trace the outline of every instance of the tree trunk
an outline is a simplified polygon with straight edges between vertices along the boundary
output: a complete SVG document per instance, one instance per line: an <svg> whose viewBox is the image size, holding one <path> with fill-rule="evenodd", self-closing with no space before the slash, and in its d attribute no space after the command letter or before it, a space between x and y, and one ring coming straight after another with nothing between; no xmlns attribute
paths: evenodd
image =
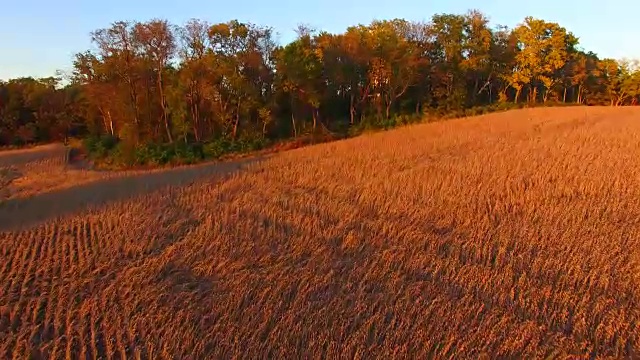
<svg viewBox="0 0 640 360"><path fill-rule="evenodd" d="M565 85L564 89L563 98L563 103L566 103L567 92L567 88Z"/></svg>
<svg viewBox="0 0 640 360"><path fill-rule="evenodd" d="M392 104L392 101L389 99L386 103L386 107L385 111L386 119L390 119L390 112Z"/></svg>
<svg viewBox="0 0 640 360"><path fill-rule="evenodd" d="M193 97L192 95L192 100L189 107L190 109L193 126L194 136L197 142L200 142L200 140L199 119L198 119L196 106L193 101Z"/></svg>
<svg viewBox="0 0 640 360"><path fill-rule="evenodd" d="M150 126L155 122L152 122L152 115L151 98L152 96L151 91L152 85L151 87L151 82L148 77L149 76L145 76L145 86L147 94L146 95L146 108L147 120L146 120L148 125ZM154 135L155 138L157 135L157 131Z"/></svg>
<svg viewBox="0 0 640 360"><path fill-rule="evenodd" d="M577 103L581 104L582 102L582 86L581 84L578 88Z"/></svg>
<svg viewBox="0 0 640 360"><path fill-rule="evenodd" d="M545 89L543 99L543 103L546 103L548 101L548 97L551 92L550 89Z"/></svg>
<svg viewBox="0 0 640 360"><path fill-rule="evenodd" d="M196 104L194 100L195 98L192 94L190 108L192 120L193 122L193 127L194 135L196 142L200 142L201 141L200 130L200 124L198 112Z"/></svg>
<svg viewBox="0 0 640 360"><path fill-rule="evenodd" d="M478 89L479 85L479 79L480 78L476 77L474 86L473 91L472 100L474 105L475 103L476 105L477 97L477 96L479 93Z"/></svg>
<svg viewBox="0 0 640 360"><path fill-rule="evenodd" d="M198 130L196 125L194 124L193 128L195 140L199 143L200 142L200 138Z"/></svg>
<svg viewBox="0 0 640 360"><path fill-rule="evenodd" d="M189 90L190 96L190 103L189 101L191 115L193 123L194 136L197 142L200 142L201 136L201 128L202 126L200 121L199 106L199 96L195 87L195 82L191 81Z"/></svg>
<svg viewBox="0 0 640 360"><path fill-rule="evenodd" d="M291 115L291 119L292 123L293 131L294 138L297 138L297 134L296 123L294 115L294 113L292 110Z"/></svg>
<svg viewBox="0 0 640 360"><path fill-rule="evenodd" d="M107 115L109 120L109 124L111 136L114 136L115 134L113 123L112 117L111 116L110 111L107 111Z"/></svg>
<svg viewBox="0 0 640 360"><path fill-rule="evenodd" d="M312 112L313 128L314 132L315 132L317 125L317 118L316 111L317 111L315 107L313 109L312 107Z"/></svg>
<svg viewBox="0 0 640 360"><path fill-rule="evenodd" d="M132 108L134 112L134 139L135 143L138 143L140 138L139 114L137 103L137 93L135 89L135 85L129 80L129 92L131 104Z"/></svg>
<svg viewBox="0 0 640 360"><path fill-rule="evenodd" d="M350 96L350 125L354 125L355 113L356 113L355 108L354 100L354 96L352 93Z"/></svg>
<svg viewBox="0 0 640 360"><path fill-rule="evenodd" d="M109 133L112 135L113 135L111 130L110 132L110 128L108 119L107 115L101 107L98 107L99 112L100 112L104 128L104 131Z"/></svg>
<svg viewBox="0 0 640 360"><path fill-rule="evenodd" d="M167 110L166 101L163 88L162 69L163 67L161 63L160 69L158 69L158 74L157 79L160 99L161 103L162 111L162 115L165 127L166 132L168 137L169 143L173 143L173 139L170 126L169 121Z"/></svg>
<svg viewBox="0 0 640 360"><path fill-rule="evenodd" d="M167 116L165 115L163 116L164 120L165 129L169 142L169 143L173 143L173 139Z"/></svg>
<svg viewBox="0 0 640 360"><path fill-rule="evenodd" d="M240 101L238 101L235 119L233 129L232 137L234 140L236 139L239 122L240 116Z"/></svg>

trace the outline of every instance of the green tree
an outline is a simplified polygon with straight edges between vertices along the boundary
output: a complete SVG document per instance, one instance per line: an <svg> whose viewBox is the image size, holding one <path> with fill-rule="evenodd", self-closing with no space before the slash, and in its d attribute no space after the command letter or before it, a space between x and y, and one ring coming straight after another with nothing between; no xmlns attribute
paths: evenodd
<svg viewBox="0 0 640 360"><path fill-rule="evenodd" d="M165 85L164 80L168 71L169 64L176 51L176 44L174 35L170 25L166 20L159 20L155 19L145 23L136 23L133 29L133 35L140 47L140 55L145 66L146 74L155 77L155 86L157 89L161 115L168 141L173 143L173 137L170 124L170 120L165 91Z"/></svg>
<svg viewBox="0 0 640 360"><path fill-rule="evenodd" d="M554 85L560 81L559 71L563 68L569 59L570 53L577 43L577 39L564 28L559 25L530 17L527 17L524 23L514 30L518 41L520 50L516 56L517 67L513 74L514 84L529 86L529 102L537 101L539 89L543 90L543 101L546 102Z"/></svg>
<svg viewBox="0 0 640 360"><path fill-rule="evenodd" d="M311 32L303 28L299 28L298 38L294 41L278 51L276 59L279 84L282 90L289 95L291 99L292 125L294 132L294 136L296 136L296 123L295 116L298 106L295 105L299 103L304 107L308 107L313 121L312 125L314 132L316 129L321 97L324 91L324 83L322 77L323 66L322 61L322 55Z"/></svg>

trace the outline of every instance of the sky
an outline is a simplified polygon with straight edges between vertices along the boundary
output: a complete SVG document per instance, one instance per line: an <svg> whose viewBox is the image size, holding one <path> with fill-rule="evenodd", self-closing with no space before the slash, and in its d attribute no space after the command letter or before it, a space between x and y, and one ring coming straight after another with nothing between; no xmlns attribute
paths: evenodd
<svg viewBox="0 0 640 360"><path fill-rule="evenodd" d="M286 0L246 0L242 1L224 0L110 0L103 1L81 0L0 0L0 80L25 76L42 77L53 76L57 70L71 71L74 54L91 49L90 32L108 26L115 21L124 20L146 21L155 18L166 19L175 24L182 24L193 17L213 23L225 22L233 19L273 27L279 35L279 42L284 43L294 38L296 25L305 24L331 32L342 32L350 25L367 24L374 20L401 18L418 21L427 21L436 13L464 14L470 9L478 9L488 16L493 25L517 26L527 15L558 23L579 37L582 48L598 53L601 57L622 58L640 58L640 0L540 0L536 1L480 0L327 0L322 1Z"/></svg>

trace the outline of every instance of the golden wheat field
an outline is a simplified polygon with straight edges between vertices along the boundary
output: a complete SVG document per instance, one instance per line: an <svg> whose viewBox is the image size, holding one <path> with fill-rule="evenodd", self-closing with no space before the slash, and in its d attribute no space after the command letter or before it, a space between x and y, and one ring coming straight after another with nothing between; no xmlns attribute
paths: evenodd
<svg viewBox="0 0 640 360"><path fill-rule="evenodd" d="M0 209L0 357L69 359L324 358L615 358L640 356L640 112L633 108L560 108L525 110L409 127L301 149L240 163L211 164L164 171L110 175L70 169L60 170L60 186L36 186L37 192L13 187ZM65 162L48 161L48 174ZM19 173L29 165L4 163Z"/></svg>

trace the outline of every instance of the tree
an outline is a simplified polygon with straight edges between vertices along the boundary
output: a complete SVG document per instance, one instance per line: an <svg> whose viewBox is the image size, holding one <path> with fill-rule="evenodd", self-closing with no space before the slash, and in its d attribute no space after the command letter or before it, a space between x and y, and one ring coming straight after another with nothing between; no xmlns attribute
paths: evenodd
<svg viewBox="0 0 640 360"><path fill-rule="evenodd" d="M636 61L623 60L619 62L611 59L606 59L600 64L604 74L606 87L609 95L611 106L620 106L628 104L635 105L638 103L638 98L640 95L640 64Z"/></svg>
<svg viewBox="0 0 640 360"><path fill-rule="evenodd" d="M465 58L465 33L467 21L463 15L443 14L433 16L428 32L432 43L430 56L432 67L431 77L433 82L432 93L437 107L448 109L456 109L463 108L467 102L467 94L465 74L462 65Z"/></svg>
<svg viewBox="0 0 640 360"><path fill-rule="evenodd" d="M476 10L469 12L465 17L465 38L463 50L466 55L461 65L461 69L466 72L467 89L471 92L466 96L469 102L466 106L472 106L478 102L478 96L484 91L491 88L489 86L492 80L493 71L491 58L492 54L493 35L488 26L488 20L483 14Z"/></svg>
<svg viewBox="0 0 640 360"><path fill-rule="evenodd" d="M366 115L369 96L371 91L371 84L369 80L370 62L372 55L372 50L368 43L367 36L368 30L363 26L349 27L344 35L339 37L337 42L339 61L343 64L344 70L340 72L344 77L343 81L346 86L346 90L349 95L349 108L350 124L354 125L356 116L361 120Z"/></svg>
<svg viewBox="0 0 640 360"><path fill-rule="evenodd" d="M404 95L411 86L417 84L418 80L420 57L420 52L415 43L410 41L410 30L409 23L403 20L397 19L392 21L376 21L370 25L374 57L370 71L370 75L374 90L374 94L378 94L385 104L385 118L390 119L392 108L399 98Z"/></svg>
<svg viewBox="0 0 640 360"><path fill-rule="evenodd" d="M400 19L374 21L367 25L354 25L336 34L300 27L298 37L292 42L277 47L272 29L234 20L218 24L192 19L179 28L162 19L139 22L119 21L90 33L95 49L75 55L70 85L62 86L60 76L42 79L24 78L0 82L0 145L64 140L69 134L114 137L123 145L122 152L133 156L139 146L189 146L222 140L226 143L244 144L246 139L273 140L320 129L345 135L366 126L385 127L432 111L442 114L500 102L522 102L524 93L529 102L547 102L551 100L590 105L608 104L614 106L638 105L640 101L640 71L637 61L602 59L590 51L578 48L578 39L559 24L529 17L513 30L503 26L491 27L486 16L476 9L463 14L437 14L428 22L412 22Z"/></svg>
<svg viewBox="0 0 640 360"><path fill-rule="evenodd" d="M295 122L296 102L300 102L304 106L309 108L313 122L313 130L316 131L318 114L324 84L321 77L323 69L322 58L311 32L301 28L297 39L280 50L277 54L277 72L279 76L279 81L281 89L291 97L291 101L292 123L295 137L297 134Z"/></svg>
<svg viewBox="0 0 640 360"><path fill-rule="evenodd" d="M210 71L205 60L205 56L209 48L208 35L208 30L211 26L206 22L192 19L183 27L179 30L181 47L180 48L181 67L179 71L177 83L174 87L176 96L175 95L176 103L172 106L174 108L182 106L182 102L178 98L182 95L186 101L190 120L194 137L197 142L201 141L203 136L213 136L213 127L205 119L211 119L211 116L207 116L210 110L206 108L205 94L207 93L207 79L211 77Z"/></svg>
<svg viewBox="0 0 640 360"><path fill-rule="evenodd" d="M570 58L562 72L563 89L562 98L563 102L567 102L568 98L568 90L570 90L569 98L578 103L582 103L586 102L585 93L586 88L589 84L594 85L594 80L601 75L598 66L598 59L596 55L592 53L586 53L582 51L577 51L570 54Z"/></svg>
<svg viewBox="0 0 640 360"><path fill-rule="evenodd" d="M517 68L514 72L514 83L529 85L529 102L535 102L540 88L544 90L543 99L546 103L552 87L560 80L558 73L565 65L569 58L570 53L577 43L577 38L556 23L551 23L527 16L524 23L515 29L515 34L518 40L519 51L516 56Z"/></svg>
<svg viewBox="0 0 640 360"><path fill-rule="evenodd" d="M234 20L228 23L214 25L209 28L208 35L211 48L207 55L207 60L212 70L214 88L213 100L218 105L216 109L220 119L227 132L231 129L231 138L236 138L243 119L249 124L254 120L258 123L258 116L257 111L272 93L273 67L271 60L275 45L272 38L272 30L249 24L244 24Z"/></svg>
<svg viewBox="0 0 640 360"><path fill-rule="evenodd" d="M174 36L169 24L166 20L159 20L155 19L146 23L137 23L133 30L136 42L140 44L141 50L141 55L151 73L155 73L156 83L160 102L161 114L167 136L169 143L173 142L173 138L170 123L165 92L164 76L167 71L167 67L176 50L176 45Z"/></svg>
<svg viewBox="0 0 640 360"><path fill-rule="evenodd" d="M120 128L117 122L118 103L117 99L118 95L118 88L110 72L107 68L107 64L100 62L96 56L90 52L76 54L74 65L73 82L81 87L82 91L86 94L87 101L85 106L84 117L95 134L102 131L114 137ZM96 117L93 112L97 112L103 126L100 131L93 121Z"/></svg>

